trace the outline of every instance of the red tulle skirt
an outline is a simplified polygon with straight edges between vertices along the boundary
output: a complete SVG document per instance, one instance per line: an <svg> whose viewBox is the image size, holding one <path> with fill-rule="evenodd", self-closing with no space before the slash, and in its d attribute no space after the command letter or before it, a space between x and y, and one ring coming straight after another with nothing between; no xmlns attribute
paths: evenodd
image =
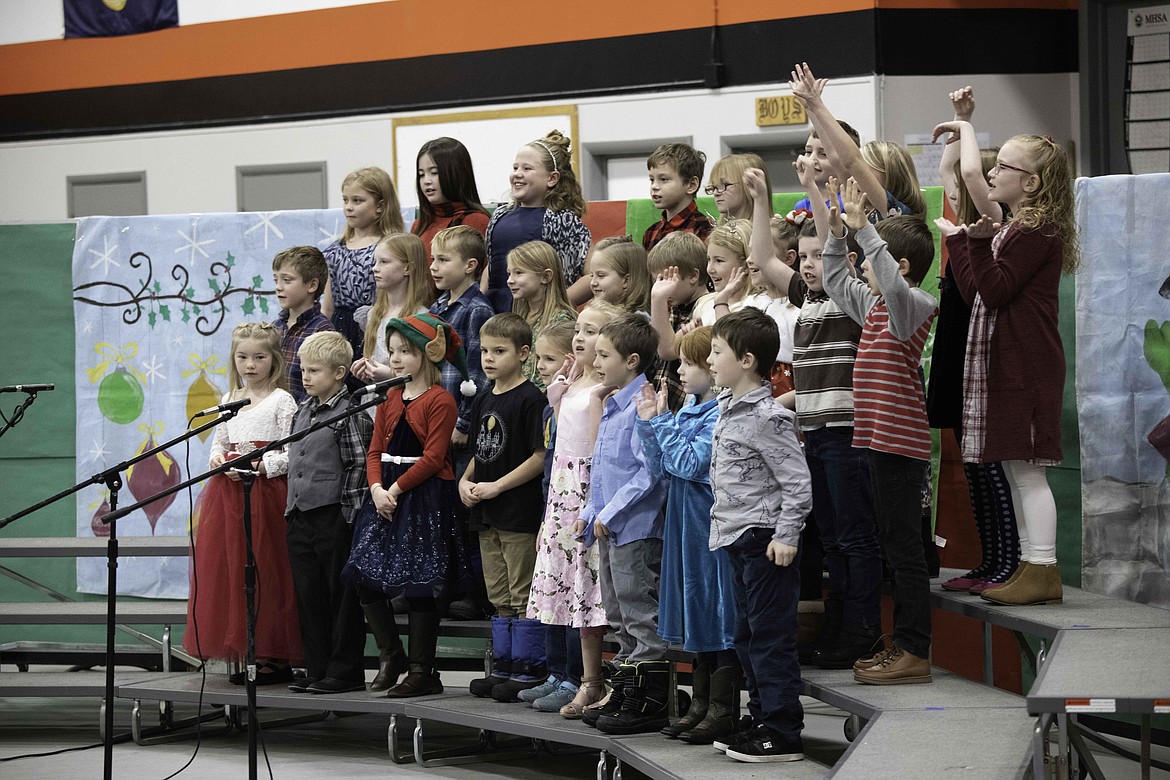
<svg viewBox="0 0 1170 780"><path fill-rule="evenodd" d="M242 485L221 474L211 478L197 501L192 519L194 545L187 625L182 646L201 659L241 660L246 655L246 609L244 588L245 542L242 513ZM253 548L257 569L255 654L258 659L303 659L297 605L287 549L285 510L287 483L286 477L256 478L250 494Z"/></svg>

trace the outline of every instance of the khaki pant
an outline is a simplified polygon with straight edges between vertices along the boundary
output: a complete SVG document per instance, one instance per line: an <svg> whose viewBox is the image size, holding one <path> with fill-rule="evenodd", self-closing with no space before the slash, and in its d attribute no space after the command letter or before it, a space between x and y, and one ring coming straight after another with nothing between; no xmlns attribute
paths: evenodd
<svg viewBox="0 0 1170 780"><path fill-rule="evenodd" d="M492 528L488 528L479 532L479 541L485 586L489 599L500 617L525 617L536 559L536 547L537 535L533 533L502 531Z"/></svg>

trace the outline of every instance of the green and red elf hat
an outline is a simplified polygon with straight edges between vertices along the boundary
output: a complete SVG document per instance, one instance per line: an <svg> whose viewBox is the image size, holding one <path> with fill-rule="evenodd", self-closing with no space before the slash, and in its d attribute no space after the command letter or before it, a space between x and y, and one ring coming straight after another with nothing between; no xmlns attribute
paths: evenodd
<svg viewBox="0 0 1170 780"><path fill-rule="evenodd" d="M394 318L388 321L386 328L387 339L391 331L397 332L417 346L428 360L438 366L445 362L449 363L464 377L459 389L464 396L473 397L477 390L476 385L469 378L466 353L458 334L449 323L430 313L423 313L402 318Z"/></svg>

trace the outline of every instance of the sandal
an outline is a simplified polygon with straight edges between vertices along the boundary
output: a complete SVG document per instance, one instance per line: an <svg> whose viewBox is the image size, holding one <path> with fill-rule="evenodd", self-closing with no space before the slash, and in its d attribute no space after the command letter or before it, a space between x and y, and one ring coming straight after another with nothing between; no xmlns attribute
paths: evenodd
<svg viewBox="0 0 1170 780"><path fill-rule="evenodd" d="M559 712L565 719L578 719L582 718L586 709L602 706L608 699L610 691L606 687L604 674L593 677L583 677L577 693L572 701L560 708Z"/></svg>

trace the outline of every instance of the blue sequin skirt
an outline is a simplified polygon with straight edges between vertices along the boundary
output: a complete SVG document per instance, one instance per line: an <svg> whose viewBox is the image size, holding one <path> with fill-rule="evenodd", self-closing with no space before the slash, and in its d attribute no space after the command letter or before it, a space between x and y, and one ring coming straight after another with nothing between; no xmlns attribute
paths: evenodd
<svg viewBox="0 0 1170 780"><path fill-rule="evenodd" d="M388 596L428 597L438 595L448 584L453 591L466 588L472 579L469 558L456 514L457 493L454 481L431 477L417 487L401 495L393 518L388 521L377 514L372 499L367 497L354 520L351 554L341 574L343 582L381 592ZM390 485L407 469L407 465L385 463L383 469L383 485Z"/></svg>

